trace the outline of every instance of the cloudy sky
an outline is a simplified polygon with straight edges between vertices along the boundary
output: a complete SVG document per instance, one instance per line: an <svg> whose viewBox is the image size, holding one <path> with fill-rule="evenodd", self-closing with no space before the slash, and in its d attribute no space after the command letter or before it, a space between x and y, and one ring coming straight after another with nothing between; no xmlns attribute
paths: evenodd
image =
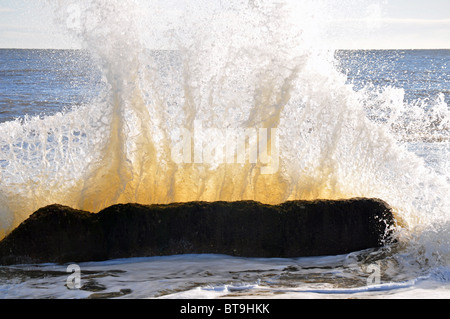
<svg viewBox="0 0 450 319"><path fill-rule="evenodd" d="M341 7L331 19L328 35L333 43L340 48L381 49L450 48L450 0L343 0L333 0L333 5ZM50 8L43 6L41 1L33 0L0 0L0 48L70 48L77 47L77 43L55 27ZM177 1L173 0L172 4Z"/></svg>

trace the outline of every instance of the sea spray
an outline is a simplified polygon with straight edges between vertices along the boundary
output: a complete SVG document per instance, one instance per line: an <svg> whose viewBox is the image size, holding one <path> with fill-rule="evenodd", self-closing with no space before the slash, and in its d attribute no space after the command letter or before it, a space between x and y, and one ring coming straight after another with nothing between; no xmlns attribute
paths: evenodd
<svg viewBox="0 0 450 319"><path fill-rule="evenodd" d="M252 1L246 2L181 1L177 4L139 1L60 1L48 3L54 10L57 21L82 43L102 72L106 89L93 102L53 116L0 124L1 176L1 227L5 235L42 205L58 203L95 212L114 203L137 202L144 204L199 200L216 201L255 200L272 204L294 199L377 197L386 201L394 208L402 226L399 235L424 262L449 262L448 198L449 190L448 169L438 173L408 149L406 141L448 141L448 107L442 99L427 102L405 103L401 90L387 88L377 91L367 86L357 91L337 69L333 49L323 36L333 18L333 5L326 2L307 1L289 2ZM272 174L263 174L264 162L247 160L243 163L182 163L174 161L171 153L186 131L195 136L196 122L210 132L209 141L220 140L222 130L276 129L279 148L279 169ZM268 149L273 148L268 138Z"/></svg>

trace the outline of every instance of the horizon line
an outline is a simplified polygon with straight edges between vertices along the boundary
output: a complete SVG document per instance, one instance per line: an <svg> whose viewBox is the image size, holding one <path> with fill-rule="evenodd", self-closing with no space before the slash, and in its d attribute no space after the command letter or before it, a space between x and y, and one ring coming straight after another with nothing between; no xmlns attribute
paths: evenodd
<svg viewBox="0 0 450 319"><path fill-rule="evenodd" d="M342 47L344 48L329 48L329 50L342 51L365 51L363 50L370 51L388 51L411 50L450 50L450 47L447 48L443 47L439 47L431 48L427 47L423 48L418 47L416 48L362 48L348 48ZM88 49L80 48L63 48L41 47L0 47L0 50L51 50L70 51L68 50L77 51L88 51ZM163 48L159 49L150 49L153 51L176 51L176 49L166 49Z"/></svg>

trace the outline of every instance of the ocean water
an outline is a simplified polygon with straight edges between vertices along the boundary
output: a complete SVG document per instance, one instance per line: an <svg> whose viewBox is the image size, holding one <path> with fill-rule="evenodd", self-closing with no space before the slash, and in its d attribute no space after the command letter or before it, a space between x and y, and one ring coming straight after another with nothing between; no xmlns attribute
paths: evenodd
<svg viewBox="0 0 450 319"><path fill-rule="evenodd" d="M49 264L0 267L0 298L431 298L450 298L450 221L449 216L450 164L450 50L371 50L339 51L330 46L319 37L334 9L312 1L243 3L237 0L226 3L182 2L182 10L140 1L92 1L88 4L69 0L46 4L53 8L56 21L83 44L83 50L0 50L0 238L6 235L38 208L49 204L58 203L95 212L115 203L138 202L143 204L198 200L255 200L271 204L294 199L377 197L391 204L398 222L397 242L381 249L354 252L346 255L285 259L263 259L213 255L190 255L142 258L80 263L80 288L71 289L72 266ZM210 162L192 161L174 162L173 145L179 145L184 131L195 132L204 128L208 133L193 136L205 144L223 140L222 129L276 129L277 139L269 142L272 156L269 161L224 162L215 151ZM274 149L278 154L276 169L269 175L263 169L275 162Z"/></svg>

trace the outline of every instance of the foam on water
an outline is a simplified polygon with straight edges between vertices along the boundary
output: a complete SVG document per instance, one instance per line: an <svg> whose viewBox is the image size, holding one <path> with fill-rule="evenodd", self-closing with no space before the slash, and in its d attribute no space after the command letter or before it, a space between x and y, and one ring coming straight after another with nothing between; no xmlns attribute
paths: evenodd
<svg viewBox="0 0 450 319"><path fill-rule="evenodd" d="M322 39L338 7L331 1L290 1L274 3L270 1L194 1L160 2L104 0L82 1L59 0L47 4L54 9L56 19L73 36L78 38L100 68L106 88L93 103L51 116L4 123L0 125L0 227L4 236L37 209L48 204L57 203L96 212L109 205L126 202L163 203L199 200L255 200L267 203L276 203L296 199L375 197L385 200L392 206L400 223L398 235L402 248L394 257L413 268L418 263L422 267L449 265L450 251L448 143L449 139L449 109L443 98L405 104L402 90L387 87L378 92L368 86L356 92L343 74L337 70L333 47ZM265 163L226 164L218 160L212 163L174 163L172 156L173 145L180 142L181 130L195 131L197 123L211 129L203 144L223 139L220 129L277 128L280 168L273 174L262 174ZM418 143L440 143L444 151L438 155L439 169L435 169L410 149L411 140ZM276 147L269 142L268 150Z"/></svg>
<svg viewBox="0 0 450 319"><path fill-rule="evenodd" d="M0 267L0 298L82 298L154 298L158 299L245 298L382 298L448 298L449 293L448 278L448 268L439 267L426 275L401 278L385 278L378 284L366 284L367 274L363 276L357 274L364 271L361 264L346 264L347 256L333 256L291 259L271 258L267 259L255 258L241 258L219 255L183 255L176 256L121 259L102 262L91 262L79 264L81 271L80 289L67 289L68 272L67 265L48 264L36 265L20 265L8 267Z"/></svg>

